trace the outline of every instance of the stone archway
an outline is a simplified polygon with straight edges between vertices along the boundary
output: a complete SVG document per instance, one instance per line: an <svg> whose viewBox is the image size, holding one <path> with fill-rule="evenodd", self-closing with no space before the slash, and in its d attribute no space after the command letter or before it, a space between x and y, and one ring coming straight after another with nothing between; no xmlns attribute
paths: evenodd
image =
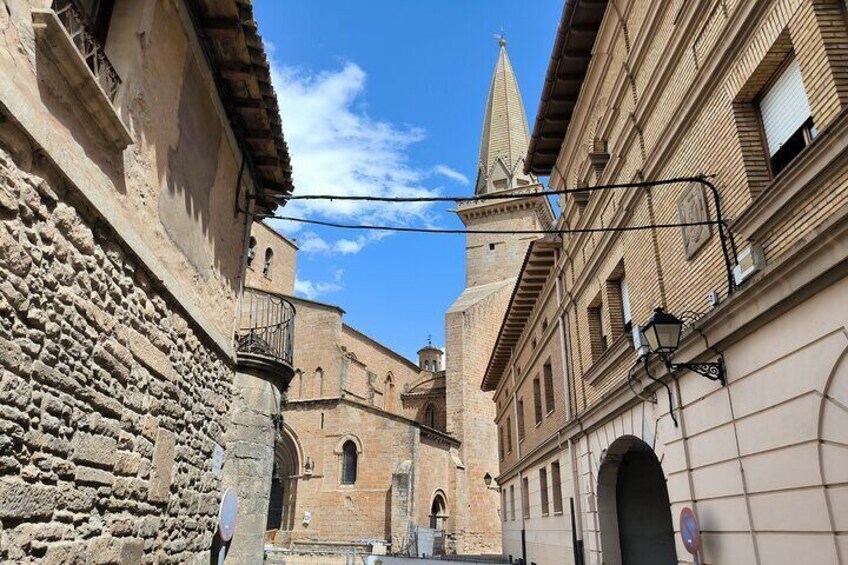
<svg viewBox="0 0 848 565"><path fill-rule="evenodd" d="M297 487L297 477L301 468L300 453L295 439L286 426L278 436L275 448L274 468L272 477L266 526L266 530L276 530L291 531L294 527Z"/></svg>
<svg viewBox="0 0 848 565"><path fill-rule="evenodd" d="M604 563L608 565L674 565L678 563L675 546L674 531L665 477L660 463L650 446L635 436L621 436L608 449L598 474L598 505Z"/></svg>

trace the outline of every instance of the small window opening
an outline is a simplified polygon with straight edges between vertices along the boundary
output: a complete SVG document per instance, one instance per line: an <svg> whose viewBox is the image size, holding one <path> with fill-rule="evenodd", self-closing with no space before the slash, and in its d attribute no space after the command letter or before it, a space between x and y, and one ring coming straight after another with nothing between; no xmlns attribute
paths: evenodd
<svg viewBox="0 0 848 565"><path fill-rule="evenodd" d="M271 269L273 256L274 254L272 248L267 248L265 252L264 264L263 269L263 275L266 277L271 278Z"/></svg>

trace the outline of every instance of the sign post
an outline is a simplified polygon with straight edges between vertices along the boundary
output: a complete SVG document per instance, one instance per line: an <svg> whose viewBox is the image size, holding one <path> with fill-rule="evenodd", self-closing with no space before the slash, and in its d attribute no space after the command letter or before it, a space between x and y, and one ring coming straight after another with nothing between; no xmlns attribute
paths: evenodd
<svg viewBox="0 0 848 565"><path fill-rule="evenodd" d="M680 517L680 533L684 547L694 558L694 565L700 565L699 553L701 548L701 537L700 528L696 516L690 507L685 507L681 510Z"/></svg>

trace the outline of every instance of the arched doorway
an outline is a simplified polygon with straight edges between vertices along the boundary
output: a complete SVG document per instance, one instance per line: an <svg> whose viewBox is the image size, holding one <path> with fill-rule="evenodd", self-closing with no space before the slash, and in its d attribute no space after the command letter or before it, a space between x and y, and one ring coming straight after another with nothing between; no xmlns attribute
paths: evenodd
<svg viewBox="0 0 848 565"><path fill-rule="evenodd" d="M293 529L297 486L297 480L292 477L298 475L301 467L299 452L294 439L288 430L284 428L277 438L274 464L266 525L266 530L278 530L289 531Z"/></svg>
<svg viewBox="0 0 848 565"><path fill-rule="evenodd" d="M431 506L430 519L430 529L443 530L446 528L447 517L448 518L446 501L444 496L441 492L437 492L433 499Z"/></svg>
<svg viewBox="0 0 848 565"><path fill-rule="evenodd" d="M598 474L598 503L604 563L608 565L674 565L678 563L675 546L674 531L666 482L661 465L651 447L635 436L623 436L615 441L608 449Z"/></svg>

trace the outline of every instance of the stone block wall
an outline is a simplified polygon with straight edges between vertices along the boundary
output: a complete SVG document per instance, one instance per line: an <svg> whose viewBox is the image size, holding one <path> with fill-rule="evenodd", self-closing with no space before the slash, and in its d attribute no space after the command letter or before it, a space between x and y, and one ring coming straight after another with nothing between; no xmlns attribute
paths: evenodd
<svg viewBox="0 0 848 565"><path fill-rule="evenodd" d="M206 563L216 525L220 483L210 471L215 442L221 443L233 373L228 357L205 341L173 300L158 288L156 281L119 243L110 228L88 212L56 174L45 168L38 176L24 171L3 148L0 153L0 399L0 563Z"/></svg>

